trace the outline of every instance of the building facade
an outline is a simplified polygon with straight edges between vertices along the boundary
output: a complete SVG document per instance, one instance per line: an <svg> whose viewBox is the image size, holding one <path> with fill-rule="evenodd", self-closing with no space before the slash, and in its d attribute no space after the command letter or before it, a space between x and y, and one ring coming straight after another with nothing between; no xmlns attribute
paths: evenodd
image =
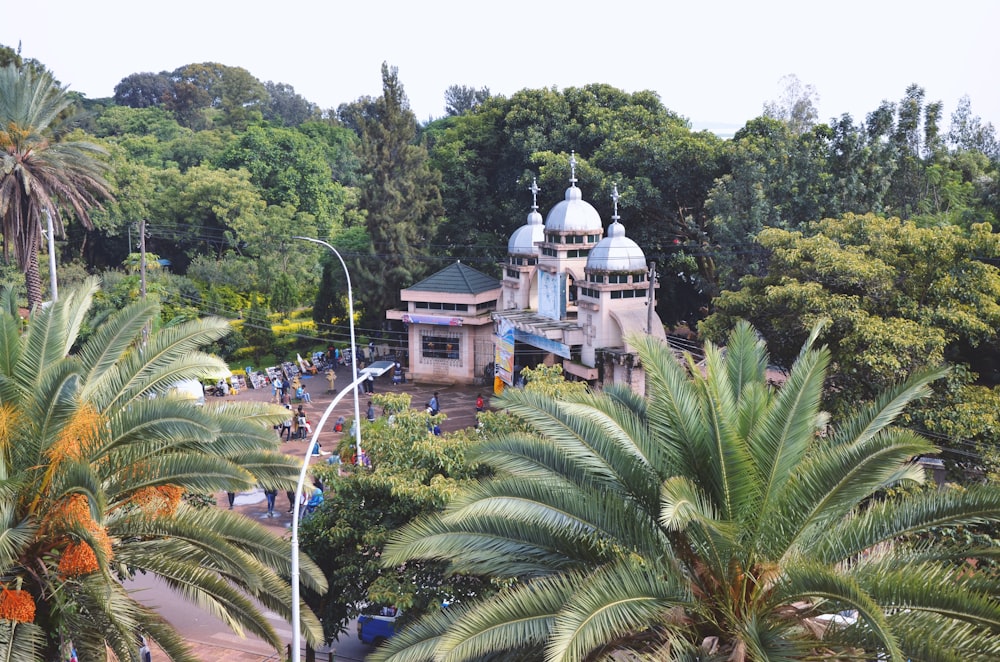
<svg viewBox="0 0 1000 662"><path fill-rule="evenodd" d="M457 262L400 292L406 310L387 310L386 318L403 322L407 327L408 363L406 367L408 379L437 384L470 384L483 377L487 367L493 361L493 323L491 314L497 309L501 288L497 280L461 263Z"/></svg>
<svg viewBox="0 0 1000 662"><path fill-rule="evenodd" d="M575 176L575 157L571 157L570 185L563 200L553 206L542 224L537 205L537 185L532 183L533 204L525 225L517 229L509 239L499 308L494 314L496 376L507 385L516 384L520 368L539 364L561 364L566 374L597 387L612 383L625 383L638 392L645 392L645 375L636 353L626 340L633 334L647 334L665 340L663 325L655 311L655 279L639 246L627 237L618 213L618 191L613 190L614 211L606 235L600 213L584 199Z"/></svg>

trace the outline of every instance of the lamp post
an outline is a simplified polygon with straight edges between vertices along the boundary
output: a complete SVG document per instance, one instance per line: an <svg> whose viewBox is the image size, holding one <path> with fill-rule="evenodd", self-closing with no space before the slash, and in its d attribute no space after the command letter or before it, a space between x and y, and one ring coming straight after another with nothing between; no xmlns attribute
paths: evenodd
<svg viewBox="0 0 1000 662"><path fill-rule="evenodd" d="M292 599L291 609L292 615L292 662L299 662L301 650L300 581L298 528L301 509L299 505L301 501L310 458L317 447L320 432L335 408L351 388L357 393L356 389L370 374L374 377L380 376L394 367L394 363L389 361L379 361L364 369L360 376L356 375L352 383L340 391L327 407L313 431L313 435L309 442L297 482L291 529L291 577ZM356 421L356 426L360 431L360 421Z"/></svg>
<svg viewBox="0 0 1000 662"><path fill-rule="evenodd" d="M353 297L350 275L345 262L340 254L331 244L318 239L301 236L293 236L292 238L319 244L328 248L339 260L344 270L348 291L349 323L352 358L352 380L356 382L358 378L357 363L358 357L355 336ZM355 448L356 456L360 458L362 449L361 444L360 417L359 397L355 389L354 401L355 441Z"/></svg>
<svg viewBox="0 0 1000 662"><path fill-rule="evenodd" d="M46 218L47 228L48 253L49 261L51 299L54 304L58 298L56 264L54 232L53 222L48 208L47 207L42 209Z"/></svg>

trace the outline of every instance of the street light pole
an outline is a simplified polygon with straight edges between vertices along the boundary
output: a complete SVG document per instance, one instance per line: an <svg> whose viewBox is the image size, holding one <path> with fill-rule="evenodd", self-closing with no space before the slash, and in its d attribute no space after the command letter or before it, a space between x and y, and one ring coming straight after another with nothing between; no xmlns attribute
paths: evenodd
<svg viewBox="0 0 1000 662"><path fill-rule="evenodd" d="M387 361L380 361L363 370L360 377L356 375L353 382L338 393L327 407L316 426L307 448L296 486L291 528L291 577L292 599L291 609L292 621L292 662L299 662L301 654L301 633L299 549L298 530L302 497L310 459L317 445L320 432L335 408L351 388L357 393L356 388L371 374L374 378L394 367L394 363Z"/></svg>
<svg viewBox="0 0 1000 662"><path fill-rule="evenodd" d="M53 220L47 207L42 210L46 218L47 228L48 251L50 276L50 285L51 299L54 304L58 298L55 247Z"/></svg>
<svg viewBox="0 0 1000 662"><path fill-rule="evenodd" d="M318 239L301 236L293 236L292 238L319 244L326 247L335 255L342 265L346 279L348 293L349 321L352 363L352 380L356 382L358 377L357 366L358 356L355 337L353 298L350 275L345 262L340 254L331 244ZM357 460L361 461L362 450L361 443L361 431L359 399L355 389L354 402L355 449Z"/></svg>

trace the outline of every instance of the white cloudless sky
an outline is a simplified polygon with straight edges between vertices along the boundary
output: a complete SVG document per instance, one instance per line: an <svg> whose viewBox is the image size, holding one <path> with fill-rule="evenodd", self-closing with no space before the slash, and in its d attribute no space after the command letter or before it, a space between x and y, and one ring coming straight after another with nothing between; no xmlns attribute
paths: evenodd
<svg viewBox="0 0 1000 662"><path fill-rule="evenodd" d="M31 3L10 1L0 14L0 42L44 63L62 83L90 98L110 97L116 84L131 73L171 71L185 64L211 61L244 68L259 79L290 84L301 95L325 109L381 92L381 62L395 66L418 121L443 116L445 88L458 83L507 96L523 88L568 87L602 82L629 92L648 89L657 92L666 107L691 120L696 128L736 127L761 114L763 104L781 97L780 79L789 73L816 89L821 122L848 112L859 123L884 100L898 101L912 82L924 87L927 101L942 101L945 125L963 95L969 96L973 113L1000 129L1000 0L910 0L847 0L820 2L805 0L605 0L406 1L202 0L151 1L147 0L35 0Z"/></svg>

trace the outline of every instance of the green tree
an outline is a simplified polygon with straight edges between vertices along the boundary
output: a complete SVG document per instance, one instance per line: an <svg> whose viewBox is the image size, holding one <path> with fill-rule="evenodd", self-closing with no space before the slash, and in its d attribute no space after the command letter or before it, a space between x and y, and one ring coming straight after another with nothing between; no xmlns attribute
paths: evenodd
<svg viewBox="0 0 1000 662"><path fill-rule="evenodd" d="M837 369L831 380L832 408L872 398L881 390L920 367L941 365L945 361L970 364L974 370L996 363L994 347L1000 322L1000 271L980 259L998 255L998 239L989 225L976 225L969 235L956 226L919 228L914 223L868 215L847 215L837 219L826 219L794 232L769 227L758 235L757 242L769 253L765 276L746 276L738 289L724 292L715 302L715 312L698 326L704 336L718 342L743 318L760 329L778 366L789 367L797 356L793 348L801 345L818 319L833 320L821 337L829 344Z"/></svg>
<svg viewBox="0 0 1000 662"><path fill-rule="evenodd" d="M267 314L266 308L262 305L259 297L253 295L250 307L246 315L241 328L248 345L253 348L253 356L258 362L264 355L273 352L276 337Z"/></svg>
<svg viewBox="0 0 1000 662"><path fill-rule="evenodd" d="M324 222L324 235L329 233L332 221L341 217L344 198L340 185L334 182L322 145L300 132L292 129L254 126L239 134L217 161L219 167L235 170L243 167L250 173L252 182L260 189L262 196L269 205L289 204L298 211L308 213Z"/></svg>
<svg viewBox="0 0 1000 662"><path fill-rule="evenodd" d="M150 216L149 230L151 237L148 247L168 259L179 273L184 273L190 261L198 254L208 254L218 258L230 250L238 249L243 234L258 235L267 206L246 170L222 170L200 165L184 172L173 169L155 171L154 194L149 204Z"/></svg>
<svg viewBox="0 0 1000 662"><path fill-rule="evenodd" d="M430 168L426 147L416 142L417 125L395 68L382 64L383 94L377 98L365 98L340 111L357 127L359 138L358 151L365 180L361 187L360 207L366 212L366 227L372 242L373 254L355 260L352 273L359 277L356 289L364 302L369 325L378 327L384 319L385 311L399 304L400 290L420 280L428 267L422 259L432 254L431 245L443 213L439 189L440 175Z"/></svg>
<svg viewBox="0 0 1000 662"><path fill-rule="evenodd" d="M284 83L275 83L267 80L264 84L269 98L263 110L263 118L289 127L296 127L320 115L318 106L295 92L294 87Z"/></svg>
<svg viewBox="0 0 1000 662"><path fill-rule="evenodd" d="M117 105L135 108L146 108L163 105L165 100L170 97L173 87L173 82L168 73L164 72L157 74L150 72L143 72L129 75L122 79L114 88L114 101Z"/></svg>
<svg viewBox="0 0 1000 662"><path fill-rule="evenodd" d="M321 252L322 272L313 307L313 319L317 325L329 325L337 322L344 323L347 319L349 310L347 303L347 282L343 267L338 259L324 248ZM342 256L363 255L371 252L371 242L363 227L355 226L337 233L334 241L335 246ZM355 313L359 311L359 304L355 301ZM357 300L357 290L352 286L352 290Z"/></svg>
<svg viewBox="0 0 1000 662"><path fill-rule="evenodd" d="M213 118L217 117L237 130L241 130L253 122L262 119L262 110L269 99L267 91L262 83L243 68L227 66L212 61L198 64L189 64L179 68L170 74L173 89L165 101L165 106L174 113L181 124L190 128L198 129L210 126Z"/></svg>
<svg viewBox="0 0 1000 662"><path fill-rule="evenodd" d="M209 610L235 631L253 632L280 652L284 644L261 610L268 609L290 619L289 543L252 521L223 509L190 507L182 496L248 488L260 483L294 486L298 464L275 448L271 425L283 416L276 408L252 403L197 407L168 395L171 383L229 370L222 362L197 350L229 332L225 321L210 319L188 322L152 333L145 345L140 345L142 329L157 318L157 307L148 301L136 301L117 310L76 347L97 284L94 278L79 290L65 292L53 306L33 312L25 332L8 292L0 296L0 398L0 514L0 577L3 584L0 654L6 659L42 662L64 658L69 646L77 648L81 659L134 659L136 632L151 638L171 660L196 660L182 637L153 610L137 602L120 581L141 573L152 573L180 595ZM325 584L315 565L303 557L304 581L320 592ZM311 611L303 609L306 640L317 642L322 631ZM21 607L11 612L9 597Z"/></svg>
<svg viewBox="0 0 1000 662"><path fill-rule="evenodd" d="M87 228L91 227L89 211L111 194L104 179L106 166L101 159L106 152L93 143L82 140L60 140L68 122L65 113L73 103L72 97L49 75L9 65L0 70L0 207L5 256L8 260L11 251L24 274L29 306L33 307L43 302L38 259L46 213L50 214L56 235L64 235L63 214L73 215Z"/></svg>
<svg viewBox="0 0 1000 662"><path fill-rule="evenodd" d="M280 272L277 276L272 287L270 299L271 308L287 316L298 304L297 294L298 290L295 283L289 275L284 272Z"/></svg>
<svg viewBox="0 0 1000 662"><path fill-rule="evenodd" d="M448 87L445 93L445 111L448 116L453 116L465 114L483 103L491 97L489 88L485 87L478 89L466 86L454 85Z"/></svg>
<svg viewBox="0 0 1000 662"><path fill-rule="evenodd" d="M634 338L647 372L646 398L619 387L561 402L517 391L506 392L499 404L530 423L535 435L514 434L486 444L474 457L491 465L499 475L454 499L444 513L408 525L386 546L383 556L388 567L423 559L448 560L452 571L491 576L509 584L499 594L442 611L399 634L371 657L380 661L516 659L534 660L649 659L700 660L903 659L994 659L1000 652L995 580L966 562L990 551L939 542L907 544L915 533L1000 519L1000 491L993 488L886 492L887 488L924 482L924 472L911 458L935 450L924 438L891 426L906 404L928 393L928 383L942 373L922 373L885 392L876 402L829 426L819 402L831 354L807 343L780 390L766 382L766 347L746 323L730 334L725 350L707 343L704 369L689 358L685 369L666 346L650 338ZM823 616L849 610L857 616L853 625L831 623Z"/></svg>
<svg viewBox="0 0 1000 662"><path fill-rule="evenodd" d="M412 617L438 609L444 600L464 599L489 590L488 583L477 577L446 578L444 565L433 561L388 569L382 567L378 557L392 531L423 514L440 510L460 486L480 476L481 467L466 460L468 451L479 439L465 430L436 436L429 435L430 415L411 407L408 394L374 394L374 405L393 413L393 421L381 416L374 424L362 426L363 446L372 464L368 470L349 465L343 472L324 470L327 488L323 506L302 525L302 549L319 562L331 587L325 596L312 595L309 602L321 619L328 640L339 636L365 603L393 604L405 610ZM350 457L353 438L345 438L340 451L342 459Z"/></svg>
<svg viewBox="0 0 1000 662"><path fill-rule="evenodd" d="M995 161L1000 160L1000 141L997 140L996 131L992 124L988 122L984 123L980 117L972 114L971 101L968 96L963 96L960 100L958 106L952 114L948 141L960 150L978 151Z"/></svg>

